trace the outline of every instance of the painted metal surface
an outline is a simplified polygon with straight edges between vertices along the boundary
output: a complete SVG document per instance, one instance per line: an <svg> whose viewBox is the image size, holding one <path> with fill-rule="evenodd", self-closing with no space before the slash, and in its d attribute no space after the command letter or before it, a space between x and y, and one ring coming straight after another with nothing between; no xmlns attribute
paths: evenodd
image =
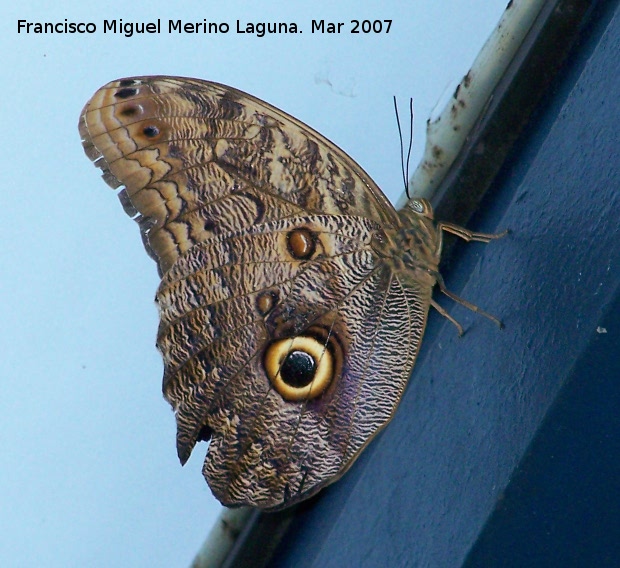
<svg viewBox="0 0 620 568"><path fill-rule="evenodd" d="M504 13L474 62L438 115L429 118L426 124L426 137L424 154L409 183L416 195L431 199L477 123L485 113L485 109L489 104L495 88L514 58L545 4L545 0L510 1Z"/></svg>

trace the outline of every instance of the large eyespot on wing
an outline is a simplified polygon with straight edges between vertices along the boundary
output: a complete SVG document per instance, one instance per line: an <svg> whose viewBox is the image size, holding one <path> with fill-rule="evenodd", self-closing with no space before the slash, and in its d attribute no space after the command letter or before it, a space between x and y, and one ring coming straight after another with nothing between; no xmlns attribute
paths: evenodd
<svg viewBox="0 0 620 568"><path fill-rule="evenodd" d="M338 375L334 354L329 340L331 336L329 332L318 336L314 333L308 333L290 338L280 339L270 343L265 351L263 359L263 368L273 386L285 401L305 401L313 399L321 395Z"/></svg>
<svg viewBox="0 0 620 568"><path fill-rule="evenodd" d="M211 82L171 77L137 77L112 82L98 90L81 112L79 127L86 153L103 171L103 177L113 187L126 187L119 195L125 208L140 224L146 248L159 264L160 273L164 273L180 255L196 243L207 241L215 235L302 213L346 214L370 218L385 226L398 226L399 220L393 207L360 166L323 136L289 115L241 91Z"/></svg>

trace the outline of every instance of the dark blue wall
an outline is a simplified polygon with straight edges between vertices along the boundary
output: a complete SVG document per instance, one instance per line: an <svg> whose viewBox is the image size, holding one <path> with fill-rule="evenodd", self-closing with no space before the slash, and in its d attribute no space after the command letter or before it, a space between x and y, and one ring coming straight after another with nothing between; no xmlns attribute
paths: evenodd
<svg viewBox="0 0 620 568"><path fill-rule="evenodd" d="M617 2L606 2L575 51L506 164L470 229L490 232L511 228L510 236L488 245L474 244L457 247L451 269L444 274L450 289L503 319L504 330L456 305L441 302L468 330L460 339L451 323L432 312L422 349L408 389L393 422L359 459L348 474L299 511L276 556L275 566L315 567L368 566L620 566L620 446L620 131L620 14Z"/></svg>

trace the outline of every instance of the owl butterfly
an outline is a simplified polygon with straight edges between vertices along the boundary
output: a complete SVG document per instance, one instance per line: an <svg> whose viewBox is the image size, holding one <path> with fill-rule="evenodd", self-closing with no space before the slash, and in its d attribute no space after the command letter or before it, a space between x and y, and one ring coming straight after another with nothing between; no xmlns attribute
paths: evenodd
<svg viewBox="0 0 620 568"><path fill-rule="evenodd" d="M413 198L398 212L360 166L327 139L289 115L241 91L211 82L173 77L146 77L115 80L97 91L82 111L79 128L86 154L103 170L103 178L114 188L125 186L119 195L126 212L138 222L147 251L157 263L162 279L156 297L161 319L156 342L164 360L163 394L174 409L177 425L177 452L184 464L199 440L210 440L203 472L215 496L226 506L250 505L274 511L309 497L341 476L375 435L390 421L402 396L418 352L430 304L446 315L430 296L436 282L448 296L438 271L444 230L466 239L486 242L497 236L471 232L448 223L435 223L429 202Z"/></svg>

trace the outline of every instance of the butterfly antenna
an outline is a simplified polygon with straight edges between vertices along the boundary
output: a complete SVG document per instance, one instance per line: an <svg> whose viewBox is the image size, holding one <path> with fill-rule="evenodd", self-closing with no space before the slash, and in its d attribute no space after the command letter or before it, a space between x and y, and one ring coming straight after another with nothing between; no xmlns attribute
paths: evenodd
<svg viewBox="0 0 620 568"><path fill-rule="evenodd" d="M394 107L397 124L399 136L400 144L401 166L404 187L408 198L409 198L408 185L406 176L405 171L403 142L402 133L400 121L397 104L396 96L393 96Z"/></svg>
<svg viewBox="0 0 620 568"><path fill-rule="evenodd" d="M403 179L403 181L407 197L410 198L409 191L409 166L413 137L413 124L414 120L413 107L413 98L410 99L410 136L406 162L404 155L404 150L401 125L397 105L396 96L393 97L394 102L394 106L398 129L400 143L401 159L401 168Z"/></svg>
<svg viewBox="0 0 620 568"><path fill-rule="evenodd" d="M407 181L406 185L407 195L409 198L409 191L408 193L409 185L409 169L410 159L412 148L413 137L414 121L413 98L410 98L410 103L409 107L410 111L410 133L409 144L406 162L406 177Z"/></svg>

